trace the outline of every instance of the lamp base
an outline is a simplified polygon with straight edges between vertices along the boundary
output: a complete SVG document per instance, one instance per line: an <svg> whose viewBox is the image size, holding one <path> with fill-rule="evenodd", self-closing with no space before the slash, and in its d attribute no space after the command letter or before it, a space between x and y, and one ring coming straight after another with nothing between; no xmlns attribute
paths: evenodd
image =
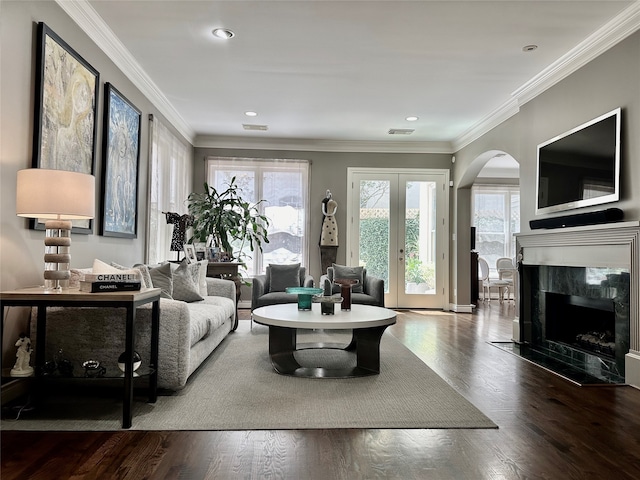
<svg viewBox="0 0 640 480"><path fill-rule="evenodd" d="M45 253L44 257L45 265L44 275L45 285L45 292L52 293L60 293L64 288L68 288L70 276L70 253L71 239L70 235L72 226L71 220L54 220L45 221Z"/></svg>

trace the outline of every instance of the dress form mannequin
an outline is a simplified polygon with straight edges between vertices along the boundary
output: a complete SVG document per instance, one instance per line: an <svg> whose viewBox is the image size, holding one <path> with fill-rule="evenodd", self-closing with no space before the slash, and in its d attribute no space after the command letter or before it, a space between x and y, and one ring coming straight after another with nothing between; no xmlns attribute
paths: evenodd
<svg viewBox="0 0 640 480"><path fill-rule="evenodd" d="M326 195L322 202L322 206L323 220L319 245L320 245L321 261L321 270L323 274L326 273L327 268L333 264L336 260L338 241L338 229L335 217L338 206L337 202L333 200L331 192L327 189Z"/></svg>

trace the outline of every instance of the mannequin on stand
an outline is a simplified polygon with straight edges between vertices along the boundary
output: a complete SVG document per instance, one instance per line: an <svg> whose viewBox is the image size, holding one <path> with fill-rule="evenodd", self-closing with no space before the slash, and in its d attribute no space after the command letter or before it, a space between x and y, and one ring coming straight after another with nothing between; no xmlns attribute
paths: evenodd
<svg viewBox="0 0 640 480"><path fill-rule="evenodd" d="M186 230L193 225L194 219L192 215L186 214L181 215L173 212L163 212L166 217L166 223L174 225L171 243L170 247L170 251L178 251L178 260L180 260L180 254L183 250L184 244L186 240Z"/></svg>
<svg viewBox="0 0 640 480"><path fill-rule="evenodd" d="M331 191L327 189L325 198L322 201L322 206L323 220L319 245L321 256L321 270L324 275L328 269L336 260L338 244L338 229L335 215L337 211L338 205L336 201L332 199Z"/></svg>

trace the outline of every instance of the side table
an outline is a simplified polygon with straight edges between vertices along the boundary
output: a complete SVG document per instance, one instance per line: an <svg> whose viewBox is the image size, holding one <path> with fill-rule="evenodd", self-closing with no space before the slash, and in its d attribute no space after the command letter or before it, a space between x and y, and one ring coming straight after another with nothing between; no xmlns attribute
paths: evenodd
<svg viewBox="0 0 640 480"><path fill-rule="evenodd" d="M132 424L133 382L133 356L135 341L135 331L136 309L142 305L152 303L152 315L150 352L149 403L155 403L157 399L157 391L159 336L160 298L161 289L157 288L141 289L140 291L87 293L74 289L65 290L61 293L45 293L43 287L36 287L10 291L0 292L0 342L4 334L4 306L24 306L37 308L37 330L35 358L36 375L41 372L45 362L46 321L47 307L81 307L126 308L125 349L125 361L122 428L130 428Z"/></svg>
<svg viewBox="0 0 640 480"><path fill-rule="evenodd" d="M209 261L207 269L207 277L220 278L230 280L234 282L236 286L236 315L235 322L232 328L232 332L236 330L238 326L238 305L241 295L242 281L238 273L238 269L241 263L235 262L213 262Z"/></svg>

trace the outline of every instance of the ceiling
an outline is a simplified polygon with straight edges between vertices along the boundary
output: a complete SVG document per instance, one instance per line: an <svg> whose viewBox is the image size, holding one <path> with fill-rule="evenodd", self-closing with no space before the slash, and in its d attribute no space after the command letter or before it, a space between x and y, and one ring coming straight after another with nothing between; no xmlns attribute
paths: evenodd
<svg viewBox="0 0 640 480"><path fill-rule="evenodd" d="M517 111L519 105L596 55L605 43L619 40L630 33L617 33L626 18L639 16L638 2L630 1L312 1L176 1L82 0L74 2L57 1L132 79L195 146L225 146L225 142L242 141L307 144L372 145L380 152L387 146L410 150L452 152ZM215 27L232 29L236 37L225 41L211 36ZM414 129L412 135L389 135L389 129ZM267 131L245 130L242 124L267 125ZM539 47L530 53L522 50L527 44ZM412 123L404 119L413 115L420 118ZM254 117L245 116L246 110L259 113Z"/></svg>

